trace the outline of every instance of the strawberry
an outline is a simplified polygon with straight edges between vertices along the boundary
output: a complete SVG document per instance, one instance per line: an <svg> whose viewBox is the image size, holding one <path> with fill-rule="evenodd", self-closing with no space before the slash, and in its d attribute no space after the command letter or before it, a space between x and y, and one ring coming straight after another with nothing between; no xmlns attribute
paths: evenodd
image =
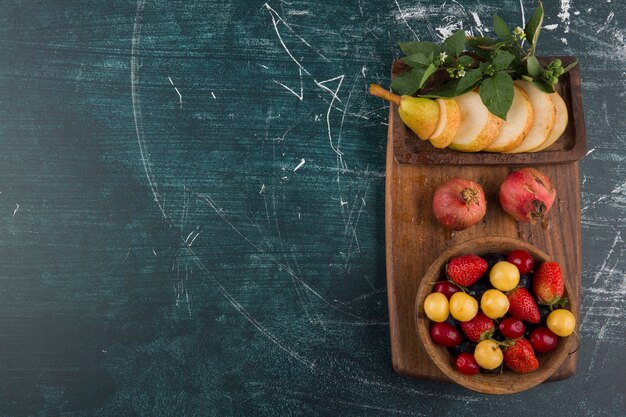
<svg viewBox="0 0 626 417"><path fill-rule="evenodd" d="M447 274L450 279L457 284L465 287L474 284L486 272L488 265L486 261L478 256L474 255L464 255L452 259L447 266Z"/></svg>
<svg viewBox="0 0 626 417"><path fill-rule="evenodd" d="M480 341L491 337L495 329L494 322L482 312L478 312L476 316L473 319L466 322L461 322L461 328L463 332L470 341L477 343Z"/></svg>
<svg viewBox="0 0 626 417"><path fill-rule="evenodd" d="M535 272L532 284L532 290L536 297L539 304L547 305L552 307L559 306L563 306L568 301L563 298L564 290L564 284L561 270L558 263L554 262L543 262Z"/></svg>
<svg viewBox="0 0 626 417"><path fill-rule="evenodd" d="M540 320L540 313L538 307L530 293L524 287L517 287L506 295L510 304L508 312L512 317L531 323L538 323Z"/></svg>
<svg viewBox="0 0 626 417"><path fill-rule="evenodd" d="M539 363L536 357L532 347L528 340L521 338L511 342L504 352L503 357L505 365L512 370L519 373L527 373L535 371L539 367Z"/></svg>

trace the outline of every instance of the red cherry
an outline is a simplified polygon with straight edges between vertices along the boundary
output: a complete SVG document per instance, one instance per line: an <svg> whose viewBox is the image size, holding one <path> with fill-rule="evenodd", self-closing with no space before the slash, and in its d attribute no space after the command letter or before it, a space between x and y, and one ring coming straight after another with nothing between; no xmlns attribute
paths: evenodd
<svg viewBox="0 0 626 417"><path fill-rule="evenodd" d="M531 345L535 351L540 352L548 352L552 350L557 346L559 341L559 337L546 327L536 327L531 333L529 339Z"/></svg>
<svg viewBox="0 0 626 417"><path fill-rule="evenodd" d="M465 375L474 375L480 372L480 368L478 364L477 364L476 360L472 354L466 352L458 355L455 360L455 366L457 370L461 373Z"/></svg>
<svg viewBox="0 0 626 417"><path fill-rule="evenodd" d="M453 347L461 343L462 339L461 333L455 327L448 323L444 322L437 322L439 323L434 323L431 329L431 336L434 342L441 345L448 347Z"/></svg>
<svg viewBox="0 0 626 417"><path fill-rule="evenodd" d="M507 317L500 322L498 328L501 334L506 337L510 339L516 339L522 337L526 331L524 323L520 320L511 317Z"/></svg>
<svg viewBox="0 0 626 417"><path fill-rule="evenodd" d="M534 262L532 256L527 252L523 250L514 250L507 255L507 261L517 266L517 267L521 275L526 274L532 271L534 266Z"/></svg>
<svg viewBox="0 0 626 417"><path fill-rule="evenodd" d="M456 285L448 281L440 281L435 284L433 293L434 292L438 292L443 294L449 299L455 293L460 291L460 288Z"/></svg>

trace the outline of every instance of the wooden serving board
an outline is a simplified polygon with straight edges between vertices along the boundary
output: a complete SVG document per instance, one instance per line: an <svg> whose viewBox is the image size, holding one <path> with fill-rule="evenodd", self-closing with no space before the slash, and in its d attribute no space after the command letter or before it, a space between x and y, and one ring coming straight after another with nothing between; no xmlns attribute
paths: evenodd
<svg viewBox="0 0 626 417"><path fill-rule="evenodd" d="M443 381L450 381L431 361L421 346L415 328L415 297L422 277L432 262L445 250L459 243L481 236L502 236L522 239L543 250L559 262L576 298L576 305L580 305L581 271L581 229L579 169L577 160L568 162L569 157L555 163L536 163L525 154L519 155L519 159L497 164L481 164L480 154L473 154L473 164L446 163L436 158L426 162L417 157L406 163L398 162L393 150L398 141L405 141L407 137L399 137L397 124L401 122L395 105L391 105L389 124L386 169L386 259L389 312L393 368L398 373L415 377ZM511 171L520 168L520 164L532 165L550 177L557 191L557 198L545 224L519 223L506 214L499 206L497 196L500 184ZM462 177L474 180L483 185L488 203L486 216L481 223L467 230L453 233L438 225L432 210L432 197L437 186L454 177ZM569 356L549 381L566 379L574 375L576 366L576 353ZM584 141L584 126L581 110L570 114L570 126L576 126ZM572 105L571 97L581 93L579 89L572 94L563 96L570 110ZM573 143L580 138L565 138L562 142ZM579 310L575 312L579 321Z"/></svg>

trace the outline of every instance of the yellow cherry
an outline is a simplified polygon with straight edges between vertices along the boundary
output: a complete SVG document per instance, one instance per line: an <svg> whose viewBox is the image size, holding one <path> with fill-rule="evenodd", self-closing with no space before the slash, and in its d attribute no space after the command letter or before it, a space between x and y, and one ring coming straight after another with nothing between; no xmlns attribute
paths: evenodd
<svg viewBox="0 0 626 417"><path fill-rule="evenodd" d="M547 326L552 332L561 337L567 337L573 333L576 325L576 320L573 314L568 310L562 309L558 309L551 312L548 316L546 322Z"/></svg>
<svg viewBox="0 0 626 417"><path fill-rule="evenodd" d="M502 364L503 360L503 354L497 342L490 339L481 341L475 348L474 356L478 365L487 370L493 370Z"/></svg>
<svg viewBox="0 0 626 417"><path fill-rule="evenodd" d="M466 293L458 292L451 296L449 303L450 314L458 321L465 322L473 319L476 315L478 311L478 303L476 299Z"/></svg>
<svg viewBox="0 0 626 417"><path fill-rule="evenodd" d="M506 261L500 261L493 266L489 275L489 279L492 285L497 289L501 291L511 291L518 285L520 278L519 268L513 264Z"/></svg>
<svg viewBox="0 0 626 417"><path fill-rule="evenodd" d="M425 298L424 303L424 309L426 314L429 319L435 322L444 322L448 318L449 312L449 304L448 300L445 295L441 293L436 292L430 294Z"/></svg>
<svg viewBox="0 0 626 417"><path fill-rule="evenodd" d="M483 295L481 299L481 308L484 314L490 318L495 319L503 317L508 311L510 304L508 299L506 295L500 291L495 289L488 289Z"/></svg>

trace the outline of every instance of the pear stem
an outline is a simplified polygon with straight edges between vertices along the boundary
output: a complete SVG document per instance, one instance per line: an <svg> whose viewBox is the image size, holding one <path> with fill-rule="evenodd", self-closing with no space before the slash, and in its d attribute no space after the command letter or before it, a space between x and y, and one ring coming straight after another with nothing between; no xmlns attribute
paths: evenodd
<svg viewBox="0 0 626 417"><path fill-rule="evenodd" d="M370 94L382 98L399 106L401 102L401 97L390 92L382 88L380 85L372 83L369 89Z"/></svg>

